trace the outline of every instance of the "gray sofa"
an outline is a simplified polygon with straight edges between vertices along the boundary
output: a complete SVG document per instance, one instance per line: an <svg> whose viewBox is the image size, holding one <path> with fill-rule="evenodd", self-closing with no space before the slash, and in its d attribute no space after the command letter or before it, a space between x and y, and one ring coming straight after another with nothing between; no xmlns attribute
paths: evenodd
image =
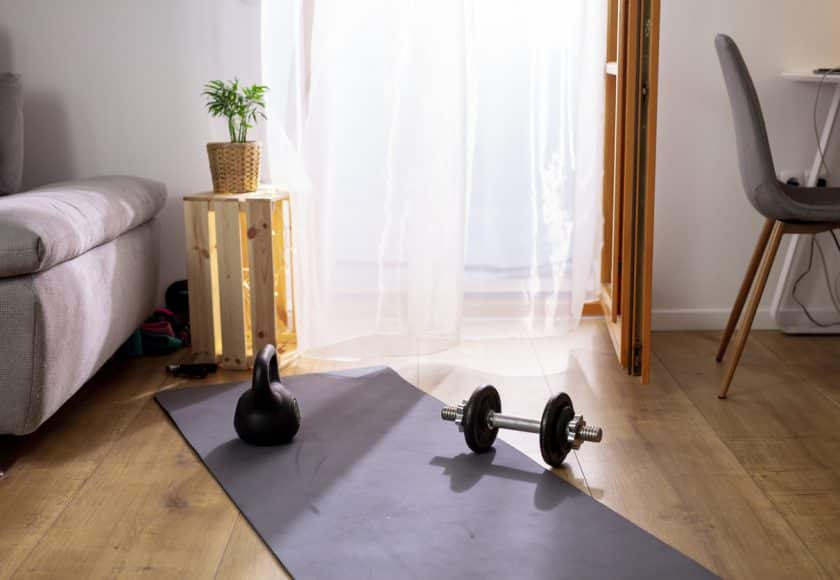
<svg viewBox="0 0 840 580"><path fill-rule="evenodd" d="M25 193L0 198L0 433L25 434L34 430L49 417L92 376L157 306L159 251L155 216L164 203L165 189L160 183L129 177L104 177L47 186Z"/></svg>
<svg viewBox="0 0 840 580"><path fill-rule="evenodd" d="M163 184L133 177L109 176L48 185L31 191L0 196L0 434L25 434L33 431L71 397L105 362L155 308L158 289L159 246L155 217L167 197ZM19 86L14 99L9 100L9 78L0 78L0 142L0 157L11 149L9 135L23 143L14 125L19 115L9 115L9 108L19 107ZM21 173L8 154L0 162L0 195L19 187Z"/></svg>

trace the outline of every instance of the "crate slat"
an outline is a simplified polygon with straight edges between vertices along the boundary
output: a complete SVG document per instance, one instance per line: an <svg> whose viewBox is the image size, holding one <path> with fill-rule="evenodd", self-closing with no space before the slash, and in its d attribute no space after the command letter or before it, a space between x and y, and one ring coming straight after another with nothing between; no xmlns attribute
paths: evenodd
<svg viewBox="0 0 840 580"><path fill-rule="evenodd" d="M243 279L243 267L239 207L238 200L213 201L216 217L217 248L219 275L219 296L221 307L221 315L222 363L229 368L246 369L248 365L245 330L245 305Z"/></svg>
<svg viewBox="0 0 840 580"><path fill-rule="evenodd" d="M215 362L218 351L217 346L217 337L219 329L219 307L218 300L214 300L218 295L216 284L218 279L214 275L216 269L215 242L215 227L210 227L209 203L205 202L191 201L185 203L184 209L187 267L192 348L197 360L204 362Z"/></svg>
<svg viewBox="0 0 840 580"><path fill-rule="evenodd" d="M251 315L253 352L257 353L265 344L276 344L277 328L275 285L275 265L272 259L273 245L272 233L274 226L271 199L260 199L246 202L247 232L250 266Z"/></svg>

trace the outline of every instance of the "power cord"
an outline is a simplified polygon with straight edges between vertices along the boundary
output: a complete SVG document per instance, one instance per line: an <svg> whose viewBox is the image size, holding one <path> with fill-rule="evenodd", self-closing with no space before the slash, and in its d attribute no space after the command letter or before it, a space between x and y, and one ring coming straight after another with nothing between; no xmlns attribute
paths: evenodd
<svg viewBox="0 0 840 580"><path fill-rule="evenodd" d="M815 325L821 328L830 328L840 325L840 321L828 323L824 323L817 320L809 311L803 302L798 299L797 290L800 283L811 271L813 266L814 250L816 246L820 255L823 265L826 280L831 298L835 307L840 313L840 308L838 308L838 297L836 293L837 279L833 289L829 276L827 263L824 254L820 245L818 244L816 234L811 236L811 241L809 252L808 264L804 272L798 277L794 283L792 291L792 298L800 308L808 319ZM830 229L830 234L840 254L840 241L834 231Z"/></svg>
<svg viewBox="0 0 840 580"><path fill-rule="evenodd" d="M828 265L825 254L822 248L822 245L816 235L814 237L816 241L816 247L823 266L823 271L827 289L828 289L829 295L836 311L840 314L840 303L838 303L838 298L830 278Z"/></svg>
<svg viewBox="0 0 840 580"><path fill-rule="evenodd" d="M835 310L840 314L840 273L836 276L833 285L831 281L827 261L816 234L812 234L807 269L795 280L792 291L792 297L808 319L819 328L828 328L840 325L840 321L831 323L823 323L819 321L810 313L805 305L799 299L796 294L799 284L812 270L815 246L819 254L823 269L828 292ZM814 134L820 161L819 166L825 171L826 183L830 175L830 170L825 161L825 152L822 146L817 115L822 91L828 76L840 72L839 68L828 68L815 71L821 75L813 105L812 116ZM829 231L840 254L840 241L833 230ZM814 184L819 182L819 169Z"/></svg>

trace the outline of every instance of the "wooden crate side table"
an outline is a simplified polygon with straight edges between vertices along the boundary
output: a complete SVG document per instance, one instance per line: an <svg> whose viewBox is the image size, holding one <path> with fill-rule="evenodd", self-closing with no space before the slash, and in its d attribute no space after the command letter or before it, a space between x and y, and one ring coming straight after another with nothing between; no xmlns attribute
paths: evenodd
<svg viewBox="0 0 840 580"><path fill-rule="evenodd" d="M224 367L236 369L250 368L255 354L267 343L277 345L281 365L288 364L296 355L296 340L292 283L292 261L291 207L288 193L278 188L265 187L254 193L230 195L204 193L184 197L184 206L192 350L196 359L207 362L218 362Z"/></svg>

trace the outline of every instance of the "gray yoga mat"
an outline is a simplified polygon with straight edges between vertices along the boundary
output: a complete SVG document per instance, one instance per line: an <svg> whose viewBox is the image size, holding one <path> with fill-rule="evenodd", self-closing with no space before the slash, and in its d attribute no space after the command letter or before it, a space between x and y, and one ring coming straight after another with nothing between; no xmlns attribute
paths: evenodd
<svg viewBox="0 0 840 580"><path fill-rule="evenodd" d="M497 440L494 453L471 455L456 428L440 420L441 403L406 382L390 368L379 367L346 372L285 377L282 382L297 396L302 414L302 429L289 446L262 448L249 446L238 439L232 425L236 401L249 382L176 389L159 393L156 398L233 501L287 570L298 578L431 578L435 580L477 578L557 578L584 579L715 578L710 572L551 473L505 442Z"/></svg>

